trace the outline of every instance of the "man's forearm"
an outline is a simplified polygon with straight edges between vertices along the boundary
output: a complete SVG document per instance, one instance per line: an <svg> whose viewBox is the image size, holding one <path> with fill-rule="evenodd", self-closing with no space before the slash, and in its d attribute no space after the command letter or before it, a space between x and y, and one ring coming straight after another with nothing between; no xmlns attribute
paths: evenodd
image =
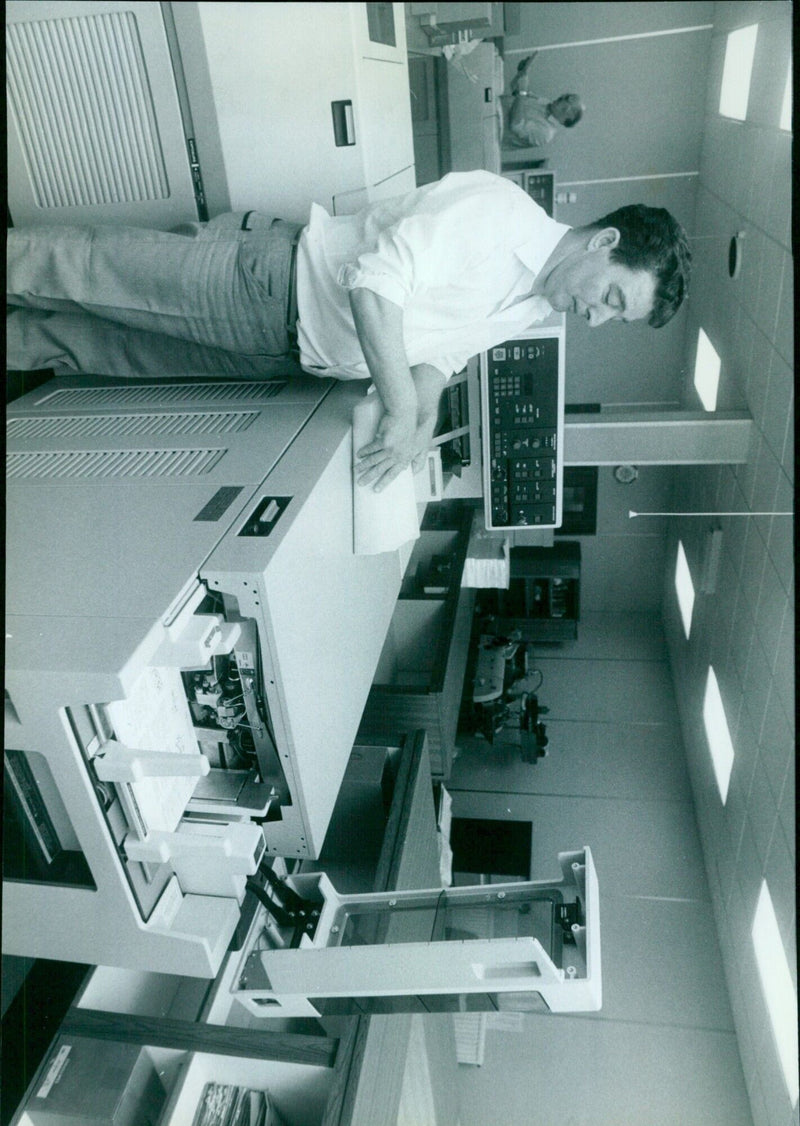
<svg viewBox="0 0 800 1126"><path fill-rule="evenodd" d="M385 411L373 440L355 453L359 459L356 478L359 484L370 485L379 490L391 482L403 468L411 464L416 472L422 466L435 428L439 400L446 379L437 369L425 364L409 367L403 336L403 309L364 287L350 292L350 302L359 339L367 364Z"/></svg>
<svg viewBox="0 0 800 1126"><path fill-rule="evenodd" d="M372 441L355 452L359 460L355 478L360 485L370 485L380 492L405 468L417 460L424 437L418 434L418 403L417 390L405 352L402 308L367 289L356 289L350 292L350 302L359 339L367 364L385 411Z"/></svg>
<svg viewBox="0 0 800 1126"><path fill-rule="evenodd" d="M437 425L440 399L446 382L444 375L436 368L423 364L412 367L412 376L416 387L418 403L417 424L417 452L411 464L415 472L421 471Z"/></svg>
<svg viewBox="0 0 800 1126"><path fill-rule="evenodd" d="M444 376L438 369L426 364L413 366L411 371L417 395L418 411L418 424L434 423L438 414L438 410L442 392L446 384L446 380Z"/></svg>
<svg viewBox="0 0 800 1126"><path fill-rule="evenodd" d="M387 413L395 416L416 415L418 403L417 392L405 352L403 336L403 312L400 307L364 287L350 291L350 303L359 340L369 371Z"/></svg>

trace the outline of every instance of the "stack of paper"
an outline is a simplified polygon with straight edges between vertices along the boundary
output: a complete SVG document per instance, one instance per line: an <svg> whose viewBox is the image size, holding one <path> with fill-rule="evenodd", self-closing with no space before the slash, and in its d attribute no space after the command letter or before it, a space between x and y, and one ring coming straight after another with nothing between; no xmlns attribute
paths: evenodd
<svg viewBox="0 0 800 1126"><path fill-rule="evenodd" d="M463 571L461 586L466 587L488 587L502 589L508 589L510 581L510 539L502 533L487 531L483 523L483 514L480 510L474 518Z"/></svg>
<svg viewBox="0 0 800 1126"><path fill-rule="evenodd" d="M284 1126L284 1123L274 1106L268 1092L235 1085L209 1082L205 1088L193 1122L193 1126Z"/></svg>
<svg viewBox="0 0 800 1126"><path fill-rule="evenodd" d="M377 393L368 395L358 403L353 412L353 446L354 466L353 489L354 515L354 554L376 554L395 550L410 541L418 538L420 533L414 477L410 467L404 470L381 492L375 492L371 486L356 485L357 458L355 452L372 441L384 410Z"/></svg>
<svg viewBox="0 0 800 1126"><path fill-rule="evenodd" d="M126 699L108 704L107 712L118 741L131 749L196 754L200 754L179 669L149 667L143 671ZM197 783L197 777L158 777L120 784L129 788L146 830L175 831Z"/></svg>

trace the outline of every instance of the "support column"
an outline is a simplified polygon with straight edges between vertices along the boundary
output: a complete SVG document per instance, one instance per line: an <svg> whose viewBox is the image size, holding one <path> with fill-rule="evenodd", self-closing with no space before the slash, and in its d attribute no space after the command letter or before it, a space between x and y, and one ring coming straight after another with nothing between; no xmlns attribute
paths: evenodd
<svg viewBox="0 0 800 1126"><path fill-rule="evenodd" d="M747 411L713 413L689 411L603 411L599 414L566 415L564 430L564 465L607 465L734 464L746 462L754 429L752 419Z"/></svg>

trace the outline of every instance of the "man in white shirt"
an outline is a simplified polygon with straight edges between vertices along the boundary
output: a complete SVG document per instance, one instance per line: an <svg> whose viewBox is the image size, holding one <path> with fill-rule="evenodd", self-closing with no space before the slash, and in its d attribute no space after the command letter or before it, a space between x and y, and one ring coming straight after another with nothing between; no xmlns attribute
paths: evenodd
<svg viewBox="0 0 800 1126"><path fill-rule="evenodd" d="M225 375L258 378L284 373L298 363L308 373L339 378L372 378L385 409L374 441L360 450L359 483L381 490L407 465L421 466L435 426L438 402L447 379L473 355L519 333L554 310L583 315L590 324L645 318L656 328L673 316L687 290L690 257L684 232L667 211L635 205L584 228L570 228L551 219L516 184L487 172L455 173L397 199L375 204L352 216L332 217L315 205L306 228L250 213L189 226L188 235L121 228L33 228L8 233L8 367L21 370L51 367L58 373L99 371L112 375Z"/></svg>
<svg viewBox="0 0 800 1126"><path fill-rule="evenodd" d="M553 100L533 94L530 88L530 74L532 66L538 52L534 52L519 64L517 73L511 87L513 98L508 109L508 125L507 134L510 145L518 147L541 147L552 142L560 126L571 128L581 120L584 110L583 104L578 94L566 93Z"/></svg>

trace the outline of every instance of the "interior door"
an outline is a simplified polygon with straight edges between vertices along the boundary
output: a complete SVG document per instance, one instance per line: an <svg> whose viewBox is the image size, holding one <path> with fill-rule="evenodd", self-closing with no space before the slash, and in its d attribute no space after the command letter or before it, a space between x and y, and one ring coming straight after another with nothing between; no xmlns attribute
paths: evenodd
<svg viewBox="0 0 800 1126"><path fill-rule="evenodd" d="M436 181L449 169L449 153L446 168L443 159L443 144L447 127L447 121L442 122L440 112L440 82L437 72L437 58L426 55L410 55L408 64L415 167L418 187Z"/></svg>
<svg viewBox="0 0 800 1126"><path fill-rule="evenodd" d="M97 3L12 0L6 6L8 141L8 202L12 223L121 223L165 229L198 216L185 132L161 5L130 0Z"/></svg>

